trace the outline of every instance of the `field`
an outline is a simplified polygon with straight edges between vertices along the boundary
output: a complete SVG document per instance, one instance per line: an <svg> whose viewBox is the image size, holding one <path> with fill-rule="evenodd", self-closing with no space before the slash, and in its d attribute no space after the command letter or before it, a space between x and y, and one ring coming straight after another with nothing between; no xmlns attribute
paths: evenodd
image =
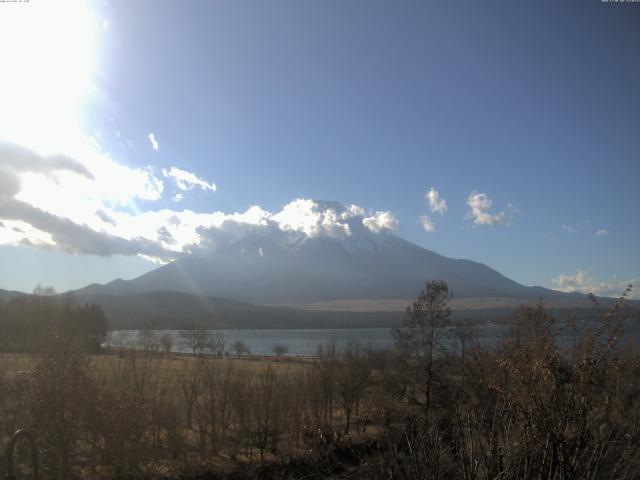
<svg viewBox="0 0 640 480"><path fill-rule="evenodd" d="M332 381L331 391L322 392L322 375L337 375L338 358L329 351L324 360L263 357L232 358L161 353L136 349L124 349L97 355L87 355L66 344L63 350L44 354L3 354L0 358L0 377L4 393L1 407L5 415L1 426L3 439L19 428L25 428L38 433L44 473L52 478L119 478L123 475L139 475L158 478L188 475L206 471L229 472L243 465L249 468L281 456L299 456L306 446L320 440L323 433L310 424L331 432L343 430L359 438L368 423L361 423L372 410L372 405L365 405L355 393L345 404L353 408L358 401L358 414L349 412L351 425L345 429L345 416Z"/></svg>

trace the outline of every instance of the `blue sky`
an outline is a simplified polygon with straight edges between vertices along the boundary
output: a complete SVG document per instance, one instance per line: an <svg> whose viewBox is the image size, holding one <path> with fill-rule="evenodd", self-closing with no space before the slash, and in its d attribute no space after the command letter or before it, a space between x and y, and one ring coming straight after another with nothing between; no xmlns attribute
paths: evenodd
<svg viewBox="0 0 640 480"><path fill-rule="evenodd" d="M273 214L296 199L334 200L363 207L369 216L386 211L398 222L389 224L401 237L445 255L483 262L522 284L612 293L640 277L639 223L640 135L640 3L604 3L598 0L554 2L308 1L148 1L76 2L56 9L36 0L28 4L0 5L0 16L16 28L0 28L3 53L15 59L10 77L0 79L0 102L12 106L0 114L0 141L8 145L0 162L20 187L10 184L0 209L0 288L30 290L39 282L64 290L119 277L130 278L157 266L157 232L173 212L191 211L208 217L193 217L191 225L218 225L222 217L257 206ZM425 194L433 187L448 207L433 210ZM71 170L51 156L60 152L89 171ZM43 161L29 169L20 159L32 154ZM184 230L182 238L170 248L179 249L193 240ZM432 226L426 232L419 219L426 214ZM90 244L73 241L88 233ZM92 248L103 241L119 247Z"/></svg>

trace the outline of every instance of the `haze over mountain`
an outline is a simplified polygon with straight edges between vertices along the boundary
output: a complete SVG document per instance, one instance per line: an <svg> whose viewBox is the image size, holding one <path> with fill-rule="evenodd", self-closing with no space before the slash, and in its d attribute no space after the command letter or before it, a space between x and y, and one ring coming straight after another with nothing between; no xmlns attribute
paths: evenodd
<svg viewBox="0 0 640 480"><path fill-rule="evenodd" d="M334 202L314 202L309 214L297 224L270 221L258 226L254 225L234 234L234 241L220 241L219 228L215 232L216 248L204 243L192 253L132 280L117 280L105 285L91 285L75 292L80 295L128 295L159 291L170 291L219 297L256 304L297 304L322 301L356 299L413 299L428 280L445 280L455 298L482 297L514 297L528 299L581 297L538 287L523 286L485 265L469 260L448 258L413 244L395 235L382 219L369 216L356 207L346 207Z"/></svg>

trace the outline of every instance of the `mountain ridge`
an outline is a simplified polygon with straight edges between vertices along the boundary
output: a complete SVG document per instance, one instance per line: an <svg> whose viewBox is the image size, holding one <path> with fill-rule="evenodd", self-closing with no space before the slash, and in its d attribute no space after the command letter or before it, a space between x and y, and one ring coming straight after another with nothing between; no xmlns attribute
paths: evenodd
<svg viewBox="0 0 640 480"><path fill-rule="evenodd" d="M104 285L93 284L75 291L76 294L101 294L118 295L137 294L159 290L214 296L254 304L304 303L359 298L374 299L415 298L427 280L446 280L454 297L565 298L583 298L583 294L559 292L542 287L527 287L512 280L484 264L466 259L452 259L414 244L387 231L375 233L362 229L355 230L351 235L338 238L323 236L309 237L296 232L288 232L271 229L252 233L217 251L192 253L131 280L118 279Z"/></svg>

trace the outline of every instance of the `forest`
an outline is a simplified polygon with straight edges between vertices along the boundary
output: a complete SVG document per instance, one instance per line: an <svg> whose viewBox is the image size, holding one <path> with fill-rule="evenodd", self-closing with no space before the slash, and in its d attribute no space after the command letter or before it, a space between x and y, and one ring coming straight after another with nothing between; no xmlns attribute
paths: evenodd
<svg viewBox="0 0 640 480"><path fill-rule="evenodd" d="M94 303L86 303L82 305L77 305L72 295L57 296L54 291L47 291L41 287L37 287L32 295L26 295L12 298L5 303L0 298L0 351L9 352L29 352L43 349L52 341L51 336L61 336L67 338L72 338L83 342L88 352L97 352L105 338L108 328L107 319L104 312L100 306Z"/></svg>

